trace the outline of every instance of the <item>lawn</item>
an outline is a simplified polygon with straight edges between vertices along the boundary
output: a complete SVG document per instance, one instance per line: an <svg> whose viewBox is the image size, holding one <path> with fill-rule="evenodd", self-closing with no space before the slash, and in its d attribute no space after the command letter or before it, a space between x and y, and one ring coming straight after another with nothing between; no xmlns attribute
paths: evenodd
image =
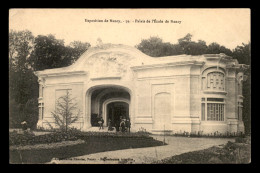
<svg viewBox="0 0 260 173"><path fill-rule="evenodd" d="M136 148L158 146L163 145L163 142L155 140L147 134L137 133L109 133L105 132L101 133L97 132L77 132L75 133L65 134L57 133L47 134L39 136L34 136L29 134L21 136L21 134L12 134L9 136L10 146L10 163L18 164L23 163L33 164L38 163L43 163L50 162L52 158L65 159L67 158L85 155L100 152L109 151L132 148Z"/></svg>
<svg viewBox="0 0 260 173"><path fill-rule="evenodd" d="M204 150L202 150L191 152L186 153L174 156L158 161L157 161L152 164L247 164L251 162L251 137L247 137L243 138L239 137L240 138L236 138L236 142L230 142L230 141L225 145L218 146L214 146Z"/></svg>

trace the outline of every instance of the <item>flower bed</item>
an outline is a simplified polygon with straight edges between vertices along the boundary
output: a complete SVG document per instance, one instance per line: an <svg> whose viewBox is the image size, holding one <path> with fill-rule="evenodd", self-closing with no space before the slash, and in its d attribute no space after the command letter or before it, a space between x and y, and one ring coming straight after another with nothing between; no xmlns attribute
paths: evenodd
<svg viewBox="0 0 260 173"><path fill-rule="evenodd" d="M70 133L58 132L47 134L36 136L32 133L29 133L27 132L23 134L20 134L16 132L12 132L10 133L9 134L9 144L10 146L17 145L29 145L42 144L59 142L66 141L73 141L78 139L77 136L74 135Z"/></svg>
<svg viewBox="0 0 260 173"><path fill-rule="evenodd" d="M170 135L171 136L188 137L200 137L217 138L225 138L242 137L246 137L244 136L246 135L241 132L234 132L230 133L232 132L221 133L217 131L216 132L204 134L203 131L193 132L194 133L187 132L183 131L185 132L177 132Z"/></svg>
<svg viewBox="0 0 260 173"><path fill-rule="evenodd" d="M9 144L10 146L15 145L28 145L43 144L59 142L66 141L74 141L80 139L86 140L92 137L99 138L109 137L116 138L152 138L146 133L136 132L138 133L124 133L98 132L83 132L76 130L72 129L66 133L65 132L57 131L52 133L41 135L36 136L32 133L27 132L23 134L18 133L14 131L9 133Z"/></svg>

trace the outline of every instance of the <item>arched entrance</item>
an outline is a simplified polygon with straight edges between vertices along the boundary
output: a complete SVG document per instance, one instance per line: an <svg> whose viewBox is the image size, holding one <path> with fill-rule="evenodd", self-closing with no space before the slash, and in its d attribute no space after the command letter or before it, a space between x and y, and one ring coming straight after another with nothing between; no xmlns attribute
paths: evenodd
<svg viewBox="0 0 260 173"><path fill-rule="evenodd" d="M130 101L128 99L122 98L114 98L106 100L103 104L103 117L105 121L104 124L107 125L108 125L108 120L110 119L112 123L112 127L113 126L120 121L120 117L126 119L130 119L129 114Z"/></svg>
<svg viewBox="0 0 260 173"><path fill-rule="evenodd" d="M86 130L91 127L97 127L99 123L97 123L101 116L104 120L104 126L108 126L108 120L109 118L113 119L113 124L120 117L119 115L125 116L130 119L131 119L131 112L133 112L134 111L130 108L131 102L131 92L128 88L120 86L114 85L100 85L98 86L94 86L88 89L86 93L86 100L85 104L86 106L85 108L86 112L85 117L85 121L84 125Z"/></svg>

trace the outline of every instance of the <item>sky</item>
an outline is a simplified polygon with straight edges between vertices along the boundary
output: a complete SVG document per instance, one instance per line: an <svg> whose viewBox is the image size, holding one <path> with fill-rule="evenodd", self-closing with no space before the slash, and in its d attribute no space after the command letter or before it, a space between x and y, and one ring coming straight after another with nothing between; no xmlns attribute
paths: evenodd
<svg viewBox="0 0 260 173"><path fill-rule="evenodd" d="M32 32L34 36L53 34L58 39L63 39L66 45L73 41L78 41L87 42L94 46L96 45L99 38L105 43L122 44L132 46L139 44L142 39L147 39L152 36L156 36L163 39L163 42L169 42L173 44L177 43L179 38L183 37L188 33L193 34L192 41L205 40L208 46L211 42L216 42L232 50L237 46L250 41L250 9L243 9L10 9L9 14L9 30L21 31L22 30L28 30ZM169 23L165 23L166 19ZM176 22L171 23L171 20Z"/></svg>

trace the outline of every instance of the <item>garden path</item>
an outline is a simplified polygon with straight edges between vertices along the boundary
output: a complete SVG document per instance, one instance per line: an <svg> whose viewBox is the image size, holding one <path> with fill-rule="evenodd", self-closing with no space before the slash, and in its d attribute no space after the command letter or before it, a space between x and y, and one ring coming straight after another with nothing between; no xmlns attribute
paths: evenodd
<svg viewBox="0 0 260 173"><path fill-rule="evenodd" d="M142 148L128 149L112 151L96 153L82 156L75 157L64 160L54 160L50 163L73 164L117 164L124 163L143 164L141 163L148 164L158 160L188 152L205 149L214 146L226 144L229 141L234 142L234 138L197 138L181 137L165 136L165 140L168 145L152 147ZM156 139L162 141L164 140L164 136L155 135L151 135Z"/></svg>

